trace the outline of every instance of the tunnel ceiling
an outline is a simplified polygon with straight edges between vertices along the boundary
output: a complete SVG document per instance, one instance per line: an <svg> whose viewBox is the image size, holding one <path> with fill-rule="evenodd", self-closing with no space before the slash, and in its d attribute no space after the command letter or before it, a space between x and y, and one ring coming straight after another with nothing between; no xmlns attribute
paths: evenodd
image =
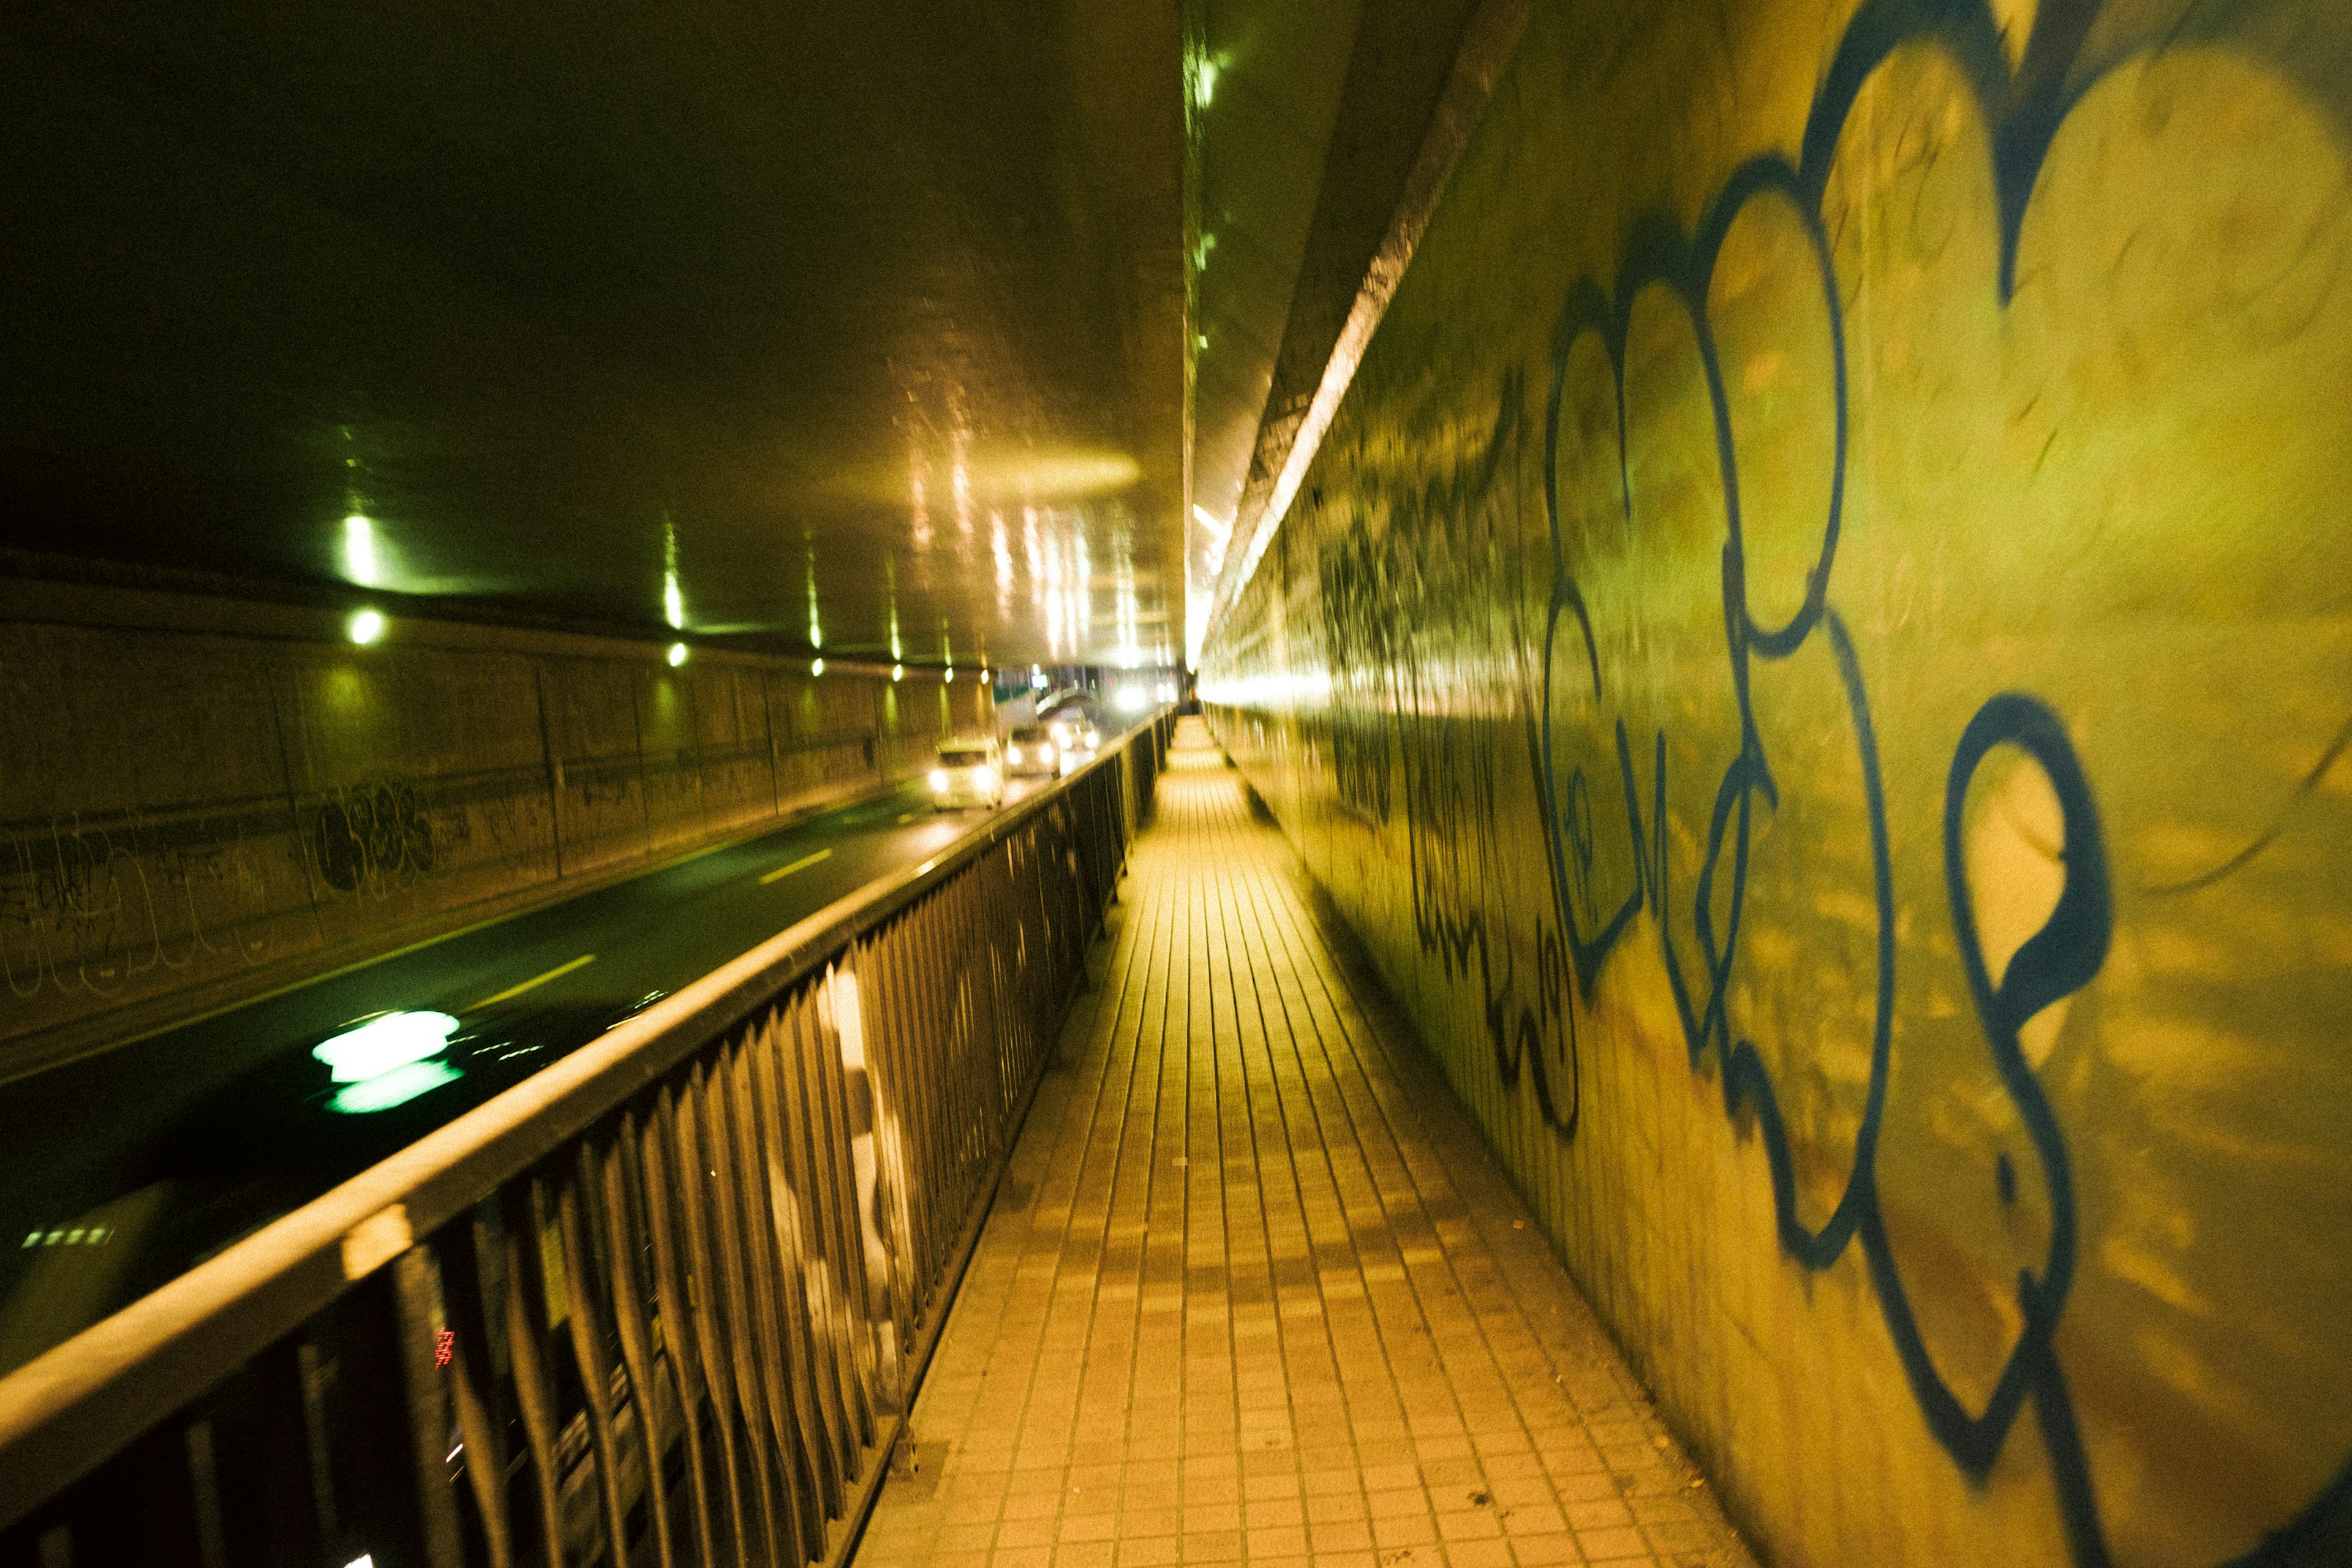
<svg viewBox="0 0 2352 1568"><path fill-rule="evenodd" d="M1376 256L1383 247L1477 6L1475 0L1195 0L1199 40L1191 79L1199 201L1192 254L1197 305L1190 567L1193 584L1186 646L1196 654L1220 572L1239 566L1240 549L1227 552L1237 525L1244 535L1267 508L1270 493Z"/></svg>
<svg viewBox="0 0 2352 1568"><path fill-rule="evenodd" d="M856 655L978 661L1157 658L1181 643L1183 610L1183 53L1175 0L730 5L698 0L606 9L296 4L237 9L83 3L0 12L0 124L5 126L0 544L42 558L184 569L335 592L425 595L658 633L672 605L688 630Z"/></svg>

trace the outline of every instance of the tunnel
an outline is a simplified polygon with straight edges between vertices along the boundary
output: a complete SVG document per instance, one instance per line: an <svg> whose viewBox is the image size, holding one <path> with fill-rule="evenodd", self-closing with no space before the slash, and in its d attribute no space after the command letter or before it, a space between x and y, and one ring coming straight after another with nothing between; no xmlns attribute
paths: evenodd
<svg viewBox="0 0 2352 1568"><path fill-rule="evenodd" d="M1552 0L693 0L616 8L22 0L0 11L0 1568L2330 1568L2352 1561L2352 12L2308 0L1748 0L1606 6Z"/></svg>

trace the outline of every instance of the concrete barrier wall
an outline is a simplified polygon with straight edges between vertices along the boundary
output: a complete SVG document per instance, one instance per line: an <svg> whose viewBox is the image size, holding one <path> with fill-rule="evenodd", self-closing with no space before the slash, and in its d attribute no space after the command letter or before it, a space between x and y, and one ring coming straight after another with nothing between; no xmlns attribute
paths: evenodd
<svg viewBox="0 0 2352 1568"><path fill-rule="evenodd" d="M1765 1555L1781 1566L2352 1563L2352 11L2321 5L1785 3L1538 9L1283 527L1207 658L1202 689L1218 732L1371 949L1586 1289Z"/></svg>
<svg viewBox="0 0 2352 1568"><path fill-rule="evenodd" d="M948 727L986 726L986 689L832 672L812 679L805 664L704 649L674 670L656 645L399 620L376 646L351 645L337 616L282 607L223 605L136 593L16 582L0 597L0 1074L141 1027L611 875L908 774Z"/></svg>

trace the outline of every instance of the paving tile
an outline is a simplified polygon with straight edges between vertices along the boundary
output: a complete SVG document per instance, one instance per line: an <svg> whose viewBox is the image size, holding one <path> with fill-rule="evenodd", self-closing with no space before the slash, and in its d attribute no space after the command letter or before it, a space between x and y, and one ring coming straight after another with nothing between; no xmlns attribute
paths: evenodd
<svg viewBox="0 0 2352 1568"><path fill-rule="evenodd" d="M1237 777L1187 720L1079 998L1011 1159L1007 1185L1028 1201L990 1215L913 1414L918 1439L949 1445L939 1476L887 1484L855 1558L859 1567L1143 1568L1193 1562L1370 1568L1383 1562L1494 1565L1690 1560L1754 1567L1557 1262L1441 1078L1324 926L1288 843L1252 814Z"/></svg>

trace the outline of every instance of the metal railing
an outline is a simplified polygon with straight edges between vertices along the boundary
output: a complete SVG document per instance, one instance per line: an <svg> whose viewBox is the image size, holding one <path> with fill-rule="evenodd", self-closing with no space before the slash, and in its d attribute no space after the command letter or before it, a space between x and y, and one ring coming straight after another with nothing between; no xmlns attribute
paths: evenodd
<svg viewBox="0 0 2352 1568"><path fill-rule="evenodd" d="M453 1568L459 1564L785 1564L840 1558L903 1436L912 1392L1145 814L1169 736L1164 715L1131 731L1085 768L1016 805L937 859L838 902L0 1381L0 1564Z"/></svg>

